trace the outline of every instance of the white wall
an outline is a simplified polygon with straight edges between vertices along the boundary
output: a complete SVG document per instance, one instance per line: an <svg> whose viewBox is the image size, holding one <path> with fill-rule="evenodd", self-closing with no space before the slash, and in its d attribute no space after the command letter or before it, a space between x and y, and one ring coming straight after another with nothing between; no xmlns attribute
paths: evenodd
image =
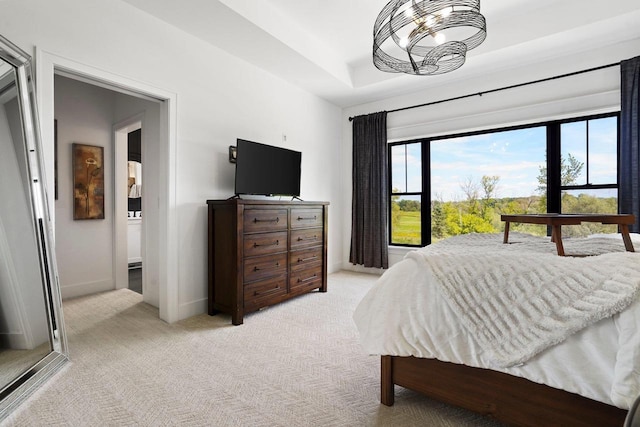
<svg viewBox="0 0 640 427"><path fill-rule="evenodd" d="M608 112L620 110L620 88L619 66L580 75L435 105L391 113L387 117L388 138L390 142L425 137L540 122L548 120ZM601 47L596 50L585 50L574 55L555 59L533 67L519 68L516 63L512 69L500 70L488 75L447 85L437 85L431 90L412 93L377 102L353 106L343 110L342 121L342 152L345 159L343 166L344 183L343 200L343 215L348 218L350 214L351 190L352 128L348 118L353 116L423 104L550 77L618 62L638 55L639 39L631 42ZM346 237L343 241L344 268L376 273L380 270L365 269L348 263L350 241ZM392 265L402 259L408 249L396 247L390 249L389 261ZM350 236L351 226L350 221L344 221L344 236ZM439 78L436 76L416 76L416 78Z"/></svg>
<svg viewBox="0 0 640 427"><path fill-rule="evenodd" d="M111 131L114 117L114 92L63 77L55 76L55 109L57 124L58 152L58 199L55 203L55 236L57 261L62 297L67 298L107 290L114 289L113 264L113 245L112 230L114 225L113 208L113 151ZM105 219L89 220L73 220L73 202L72 143L79 143L104 147Z"/></svg>
<svg viewBox="0 0 640 427"><path fill-rule="evenodd" d="M234 144L238 137L302 151L302 197L306 200L328 200L331 204L329 211L329 267L331 272L342 266L343 198L341 156L340 109L333 105L119 1L79 0L5 0L0 3L0 26L2 34L30 53L36 46L45 51L177 94L177 187L179 259L179 319L205 311L207 291L206 236L206 199L231 197L233 190L233 166L227 162L227 147ZM52 141L44 140L45 153L52 153ZM52 171L52 154L46 160ZM282 133L287 135L286 144L282 140Z"/></svg>

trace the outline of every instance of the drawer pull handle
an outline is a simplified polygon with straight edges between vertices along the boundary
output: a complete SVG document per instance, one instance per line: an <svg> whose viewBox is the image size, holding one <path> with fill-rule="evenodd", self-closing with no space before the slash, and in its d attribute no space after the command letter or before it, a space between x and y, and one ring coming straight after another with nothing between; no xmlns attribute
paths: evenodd
<svg viewBox="0 0 640 427"><path fill-rule="evenodd" d="M255 265L253 270L254 272L261 271L262 269L256 266ZM280 266L280 263L278 262L276 262L275 266L278 267Z"/></svg>
<svg viewBox="0 0 640 427"><path fill-rule="evenodd" d="M317 240L317 236L315 234L314 236L305 238L303 237L298 237L297 241L308 241Z"/></svg>
<svg viewBox="0 0 640 427"><path fill-rule="evenodd" d="M279 245L279 240L277 240L273 243L269 244L262 244L254 243L253 247L256 248L260 247L277 246Z"/></svg>
<svg viewBox="0 0 640 427"><path fill-rule="evenodd" d="M314 255L314 256L306 258L298 258L298 263L303 262L309 261L317 259L317 256Z"/></svg>
<svg viewBox="0 0 640 427"><path fill-rule="evenodd" d="M256 291L254 292L254 296L260 296L267 295L278 291L281 289L278 285L274 288L266 291L260 292Z"/></svg>
<svg viewBox="0 0 640 427"><path fill-rule="evenodd" d="M302 279L298 278L298 283L301 283L313 280L317 278L317 276L315 273L314 275L305 279Z"/></svg>
<svg viewBox="0 0 640 427"><path fill-rule="evenodd" d="M312 217L300 217L300 215L297 219L298 221L311 220L316 220L317 218L317 216L315 215Z"/></svg>
<svg viewBox="0 0 640 427"><path fill-rule="evenodd" d="M265 222L273 222L278 223L279 221L279 217L274 218L276 219L262 219L254 218L254 223Z"/></svg>

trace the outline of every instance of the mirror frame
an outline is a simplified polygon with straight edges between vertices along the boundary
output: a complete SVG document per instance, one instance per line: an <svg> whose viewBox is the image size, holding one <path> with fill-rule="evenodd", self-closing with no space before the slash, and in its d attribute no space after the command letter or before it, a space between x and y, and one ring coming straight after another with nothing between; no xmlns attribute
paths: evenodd
<svg viewBox="0 0 640 427"><path fill-rule="evenodd" d="M0 34L0 59L14 67L15 71L19 105L24 135L24 155L26 159L27 174L30 185L28 189L31 206L33 225L39 252L39 264L44 295L47 302L46 307L51 350L46 356L29 368L21 375L0 390L0 422L4 419L50 377L65 365L69 359L62 312L62 303L53 242L53 231L47 195L42 149L35 96L35 88L31 57Z"/></svg>

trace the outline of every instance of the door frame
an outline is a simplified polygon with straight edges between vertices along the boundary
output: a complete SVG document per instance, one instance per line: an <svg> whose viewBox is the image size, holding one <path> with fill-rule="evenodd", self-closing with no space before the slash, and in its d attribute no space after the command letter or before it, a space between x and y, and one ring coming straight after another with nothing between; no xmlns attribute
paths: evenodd
<svg viewBox="0 0 640 427"><path fill-rule="evenodd" d="M36 98L39 105L39 115L46 175L52 178L54 170L54 74L60 74L98 86L139 98L160 102L160 139L158 143L160 161L159 170L160 193L156 196L159 209L158 230L146 230L150 233L157 233L160 247L159 258L153 262L158 268L159 317L170 323L179 320L178 281L178 233L176 192L177 182L177 94L169 91L98 68L69 59L36 47ZM54 206L53 193L54 195L53 179L45 182L50 206ZM55 211L51 209L52 223L55 228ZM113 273L114 283L117 278L115 269ZM148 244L146 238L144 244Z"/></svg>

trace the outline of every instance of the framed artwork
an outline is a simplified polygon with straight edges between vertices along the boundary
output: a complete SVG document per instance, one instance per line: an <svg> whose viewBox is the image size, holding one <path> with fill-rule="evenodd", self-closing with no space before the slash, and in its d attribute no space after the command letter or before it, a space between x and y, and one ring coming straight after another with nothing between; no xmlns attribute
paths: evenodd
<svg viewBox="0 0 640 427"><path fill-rule="evenodd" d="M104 206L104 148L99 146L95 146L83 144L73 143L72 148L73 182L74 205L73 210L74 220L93 219L105 219Z"/></svg>

